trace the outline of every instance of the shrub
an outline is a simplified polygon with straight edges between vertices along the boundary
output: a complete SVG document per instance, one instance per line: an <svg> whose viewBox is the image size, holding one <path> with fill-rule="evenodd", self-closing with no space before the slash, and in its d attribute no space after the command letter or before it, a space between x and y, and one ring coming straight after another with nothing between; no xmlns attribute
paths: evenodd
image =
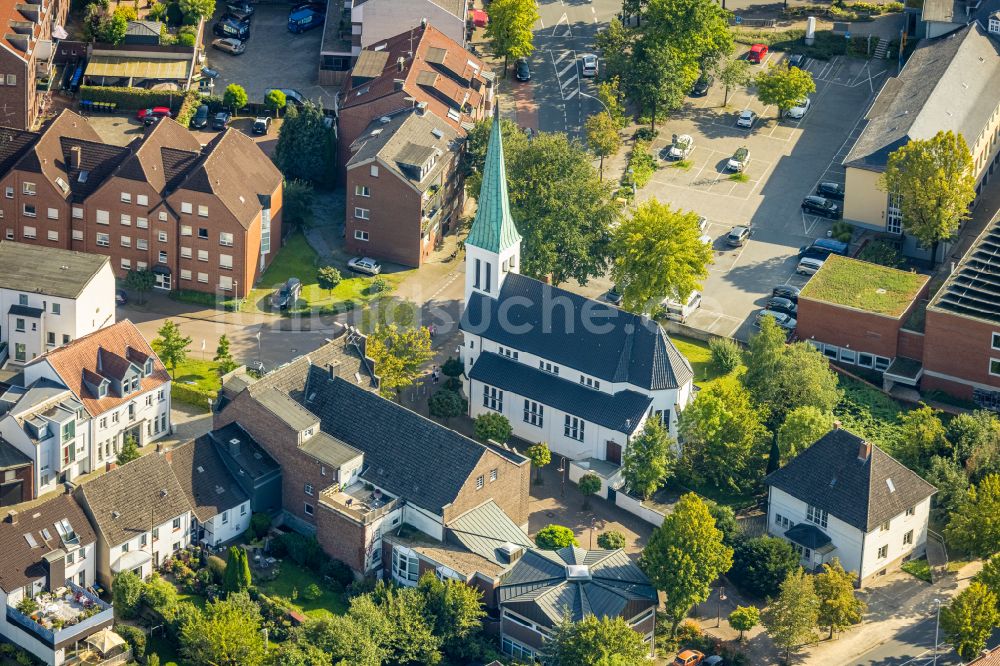
<svg viewBox="0 0 1000 666"><path fill-rule="evenodd" d="M272 524L272 520L269 514L263 513L254 513L251 518L250 524L250 528L255 538L259 539L264 537L268 532Z"/></svg>
<svg viewBox="0 0 1000 666"><path fill-rule="evenodd" d="M834 222L831 228L831 237L837 240L845 243L849 243L853 237L854 227L851 223L841 220Z"/></svg>
<svg viewBox="0 0 1000 666"><path fill-rule="evenodd" d="M353 583L355 579L351 568L345 563L339 560L331 558L325 562L322 568L322 575L329 578L335 583L344 588Z"/></svg>
<svg viewBox="0 0 1000 666"><path fill-rule="evenodd" d="M614 550L624 548L626 544L626 539L624 534L618 531L610 530L611 531L604 532L597 537L597 543L600 548L608 550Z"/></svg>
<svg viewBox="0 0 1000 666"><path fill-rule="evenodd" d="M650 142L658 137L659 131L648 127L642 127L637 129L634 135L636 142Z"/></svg>
<svg viewBox="0 0 1000 666"><path fill-rule="evenodd" d="M209 411L209 404L215 400L218 391L207 391L202 389L197 386L173 382L171 385L171 398L176 402L180 402L197 408L205 412Z"/></svg>
<svg viewBox="0 0 1000 666"><path fill-rule="evenodd" d="M147 15L150 20L159 21L163 21L166 15L167 7L164 3L156 2L149 8Z"/></svg>
<svg viewBox="0 0 1000 666"><path fill-rule="evenodd" d="M494 412L489 412L477 416L474 423L474 431L477 438L484 442L490 440L503 444L509 439L512 433L512 427L508 419L501 414Z"/></svg>
<svg viewBox="0 0 1000 666"><path fill-rule="evenodd" d="M631 171L631 179L629 185L633 179L636 187L644 187L649 181L657 168L656 162L655 158L649 149L649 143L645 141L636 140L631 151L627 169L623 181L628 179L629 175L629 171Z"/></svg>
<svg viewBox="0 0 1000 666"><path fill-rule="evenodd" d="M171 2L166 5L164 16L168 25L173 26L180 26L183 22L184 17L178 2Z"/></svg>
<svg viewBox="0 0 1000 666"><path fill-rule="evenodd" d="M112 587L113 604L116 617L130 618L134 615L141 600L145 584L138 576L130 571L126 571L116 575L113 580Z"/></svg>
<svg viewBox="0 0 1000 666"><path fill-rule="evenodd" d="M271 541L272 554L276 557L282 557L286 555L292 559L295 563L318 572L325 564L328 558L315 538L305 536L295 533L286 533Z"/></svg>
<svg viewBox="0 0 1000 666"><path fill-rule="evenodd" d="M132 649L134 658L141 663L144 659L146 653L147 643L147 637L145 633L141 628L129 625L120 624L116 624L113 629L120 637L126 641Z"/></svg>
<svg viewBox="0 0 1000 666"><path fill-rule="evenodd" d="M380 276L376 276L369 285L368 290L371 294L378 294L386 292L389 288L388 282Z"/></svg>
<svg viewBox="0 0 1000 666"><path fill-rule="evenodd" d="M158 574L154 573L146 584L142 592L142 599L146 606L157 612L166 620L172 619L176 609L177 599L177 592L175 587L169 582L162 579Z"/></svg>
<svg viewBox="0 0 1000 666"><path fill-rule="evenodd" d="M881 240L875 240L866 244L862 250L857 254L858 259L885 266L895 268L899 268L904 264L899 250L891 244Z"/></svg>
<svg viewBox="0 0 1000 666"><path fill-rule="evenodd" d="M178 45L186 46L194 46L197 38L196 28L194 26L186 25L179 29L177 36Z"/></svg>
<svg viewBox="0 0 1000 666"><path fill-rule="evenodd" d="M571 545L580 545L571 529L560 525L550 524L543 528L536 534L535 539L536 544L540 549L555 550Z"/></svg>
<svg viewBox="0 0 1000 666"><path fill-rule="evenodd" d="M320 598L323 593L320 587L315 582L306 587L301 596L304 600L314 601Z"/></svg>
<svg viewBox="0 0 1000 666"><path fill-rule="evenodd" d="M177 92L150 90L136 88L89 86L85 85L80 87L80 99L98 102L112 102L118 104L119 109L126 110L137 110L154 106L168 106L173 111L178 111L184 100L185 96Z"/></svg>
<svg viewBox="0 0 1000 666"><path fill-rule="evenodd" d="M737 342L730 338L715 337L710 339L708 344L711 354L713 365L722 372L727 373L731 372L742 364L743 357L743 353L741 348Z"/></svg>
<svg viewBox="0 0 1000 666"><path fill-rule="evenodd" d="M441 370L444 375L451 378L458 378L464 371L464 367L460 359L454 357L450 357L441 365Z"/></svg>

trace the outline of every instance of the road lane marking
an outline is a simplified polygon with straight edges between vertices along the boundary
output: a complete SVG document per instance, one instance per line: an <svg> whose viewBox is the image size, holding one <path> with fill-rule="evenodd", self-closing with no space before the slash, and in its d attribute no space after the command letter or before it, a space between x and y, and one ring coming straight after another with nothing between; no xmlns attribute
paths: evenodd
<svg viewBox="0 0 1000 666"><path fill-rule="evenodd" d="M561 79L570 69L576 66L575 60L570 62L567 66L557 73L557 78Z"/></svg>

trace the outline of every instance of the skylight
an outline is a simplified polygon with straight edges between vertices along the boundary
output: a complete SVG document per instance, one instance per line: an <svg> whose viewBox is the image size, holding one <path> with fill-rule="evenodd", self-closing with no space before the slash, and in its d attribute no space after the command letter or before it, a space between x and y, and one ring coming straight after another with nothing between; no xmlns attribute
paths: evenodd
<svg viewBox="0 0 1000 666"><path fill-rule="evenodd" d="M887 485L890 492L890 493L894 493L895 491L895 487L893 482L891 478L887 478L886 481L886 485Z"/></svg>
<svg viewBox="0 0 1000 666"><path fill-rule="evenodd" d="M32 533L24 533L24 537L31 548L35 548L39 545L36 540Z"/></svg>
<svg viewBox="0 0 1000 666"><path fill-rule="evenodd" d="M566 565L566 579L572 581L577 581L590 580L591 578L589 566L585 565Z"/></svg>
<svg viewBox="0 0 1000 666"><path fill-rule="evenodd" d="M46 542L52 539L52 538L51 534L47 528L44 528L41 530L41 534L43 538Z"/></svg>

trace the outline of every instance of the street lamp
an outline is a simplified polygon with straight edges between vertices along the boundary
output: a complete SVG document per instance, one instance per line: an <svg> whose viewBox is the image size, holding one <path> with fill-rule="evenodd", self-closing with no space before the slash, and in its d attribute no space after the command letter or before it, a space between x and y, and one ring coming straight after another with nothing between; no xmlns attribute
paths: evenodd
<svg viewBox="0 0 1000 666"><path fill-rule="evenodd" d="M605 110L609 116L614 117L608 106L599 98L581 91L578 93L580 96L588 98L599 102Z"/></svg>
<svg viewBox="0 0 1000 666"><path fill-rule="evenodd" d="M260 364L262 360L261 355L261 330L259 329L256 334L256 338L258 343L258 363Z"/></svg>
<svg viewBox="0 0 1000 666"><path fill-rule="evenodd" d="M936 607L936 617L935 632L934 651L933 666L937 666L938 660L939 633L941 603L942 603L940 599L934 599L933 602Z"/></svg>
<svg viewBox="0 0 1000 666"><path fill-rule="evenodd" d="M568 463L567 459L564 455L562 458L561 456L560 467L556 470L560 474L561 482L561 497L564 497L565 491L566 476L568 471Z"/></svg>
<svg viewBox="0 0 1000 666"><path fill-rule="evenodd" d="M719 592L717 602L717 628L721 626L721 610L722 602L726 600L725 590L724 586L719 586Z"/></svg>

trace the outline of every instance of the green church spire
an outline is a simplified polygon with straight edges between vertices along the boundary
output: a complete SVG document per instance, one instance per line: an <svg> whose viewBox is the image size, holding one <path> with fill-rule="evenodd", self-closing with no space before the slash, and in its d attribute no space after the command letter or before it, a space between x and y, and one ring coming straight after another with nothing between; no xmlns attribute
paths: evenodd
<svg viewBox="0 0 1000 666"><path fill-rule="evenodd" d="M465 245L472 245L497 254L519 243L521 239L510 213L501 130L501 122L498 111L494 117L490 135L475 219Z"/></svg>

